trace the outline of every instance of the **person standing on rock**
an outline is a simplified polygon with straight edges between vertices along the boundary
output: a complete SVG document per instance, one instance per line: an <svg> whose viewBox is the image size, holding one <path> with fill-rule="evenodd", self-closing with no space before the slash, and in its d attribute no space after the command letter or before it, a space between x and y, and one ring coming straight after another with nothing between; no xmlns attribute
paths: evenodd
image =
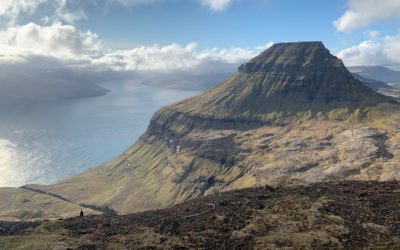
<svg viewBox="0 0 400 250"><path fill-rule="evenodd" d="M84 214L82 209L81 207L80 216L82 219L84 216Z"/></svg>

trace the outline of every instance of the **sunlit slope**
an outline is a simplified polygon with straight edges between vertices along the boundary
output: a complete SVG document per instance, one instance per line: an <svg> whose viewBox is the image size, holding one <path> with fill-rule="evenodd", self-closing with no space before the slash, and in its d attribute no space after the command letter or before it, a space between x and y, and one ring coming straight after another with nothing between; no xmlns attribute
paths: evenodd
<svg viewBox="0 0 400 250"><path fill-rule="evenodd" d="M80 209L82 209L86 213L90 213L97 214L101 212L88 208L82 207L77 204L50 195L19 188L0 188L0 220L12 221L17 220L32 220L55 219L62 217L71 217L79 215Z"/></svg>

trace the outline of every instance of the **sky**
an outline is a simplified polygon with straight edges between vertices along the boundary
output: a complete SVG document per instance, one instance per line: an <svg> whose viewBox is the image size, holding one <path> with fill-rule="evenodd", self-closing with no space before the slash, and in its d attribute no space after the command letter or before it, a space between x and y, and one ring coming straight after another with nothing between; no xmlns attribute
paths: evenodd
<svg viewBox="0 0 400 250"><path fill-rule="evenodd" d="M348 66L363 65L400 65L400 0L211 0L0 0L0 64L17 65L22 69L26 67L66 67L72 69L99 71L111 70L117 72L135 71L139 72L218 71L220 65L243 63L275 43L314 40L319 40Z"/></svg>

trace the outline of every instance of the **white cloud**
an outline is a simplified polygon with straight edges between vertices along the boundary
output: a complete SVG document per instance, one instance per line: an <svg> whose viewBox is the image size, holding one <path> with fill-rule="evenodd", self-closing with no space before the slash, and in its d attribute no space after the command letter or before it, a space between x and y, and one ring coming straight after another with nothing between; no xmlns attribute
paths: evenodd
<svg viewBox="0 0 400 250"><path fill-rule="evenodd" d="M175 44L164 46L158 46L142 47L126 50L120 50L104 54L103 56L92 61L94 65L110 67L114 70L123 71L128 70L149 71L153 70L162 71L186 69L194 67L198 63L197 58L193 56L194 51L196 44L192 43L186 46L182 46Z"/></svg>
<svg viewBox="0 0 400 250"><path fill-rule="evenodd" d="M0 16L3 16L9 18L10 23L14 25L20 16L24 14L32 14L38 11L40 7L45 6L51 9L54 15L51 18L54 21L64 21L68 23L72 23L79 19L83 19L87 18L85 12L81 9L79 5L75 4L79 8L73 9L68 8L68 3L72 3L72 0L1 0L0 5ZM50 21L50 17L44 17Z"/></svg>
<svg viewBox="0 0 400 250"><path fill-rule="evenodd" d="M0 3L0 16L6 16L10 18L11 18L13 22L21 13L32 13L36 11L39 5L46 2L48 0L1 0Z"/></svg>
<svg viewBox="0 0 400 250"><path fill-rule="evenodd" d="M123 50L112 51L104 49L100 40L97 35L89 31L83 32L77 29L72 25L65 25L58 23L46 26L30 23L25 25L12 27L6 29L0 32L0 63L4 64L11 63L25 63L35 57L35 63L37 63L40 57L42 61L50 62L56 60L65 65L71 67L80 67L91 69L108 69L120 71L157 71L161 72L182 71L200 68L206 71L208 66L210 70L218 64L236 64L246 61L255 56L260 52L273 44L271 42L266 45L253 48L231 48L225 49L215 48L198 51L196 43L191 43L183 46L178 44L146 46Z"/></svg>
<svg viewBox="0 0 400 250"><path fill-rule="evenodd" d="M59 23L55 23L50 26L42 26L32 23L30 23L25 25L12 27L2 31L0 31L0 61L4 62L7 60L14 61L20 61L29 56L46 56L58 58L65 60L76 60L89 59L99 53L101 49L101 44L96 34L94 34L89 31L85 32L81 32L71 25L63 25Z"/></svg>
<svg viewBox="0 0 400 250"><path fill-rule="evenodd" d="M253 49L239 48L221 49L217 48L209 49L198 52L196 43L191 43L185 46L174 44L163 46L158 46L142 47L126 50L121 50L105 54L101 57L94 59L91 63L103 67L107 67L119 71L135 70L140 71L160 71L164 72L177 71L182 71L199 68L204 69L207 65L224 64L236 64L246 61L255 56L263 49L271 45L271 44Z"/></svg>
<svg viewBox="0 0 400 250"><path fill-rule="evenodd" d="M358 28L365 27L371 24L384 20L400 17L400 0L378 0L380 1L372 0L348 0L348 9L338 20L334 21L334 25L338 31L343 32L348 32L354 30Z"/></svg>
<svg viewBox="0 0 400 250"><path fill-rule="evenodd" d="M343 50L338 53L337 56L342 59L347 66L368 65L375 65L396 64L400 63L400 35L395 36L386 36L382 42L376 42L372 40L368 40L363 42L359 44Z"/></svg>
<svg viewBox="0 0 400 250"><path fill-rule="evenodd" d="M384 41L384 49L383 47L384 52L383 53L385 54L389 61L393 62L400 63L400 35L396 35L398 36L387 36Z"/></svg>
<svg viewBox="0 0 400 250"><path fill-rule="evenodd" d="M230 6L232 4L233 0L200 0L203 5L208 7L209 8L214 11L220 11L224 10Z"/></svg>
<svg viewBox="0 0 400 250"><path fill-rule="evenodd" d="M83 8L88 5L119 4L128 6L161 2L167 0L100 0L84 1L62 0L0 0L0 16L10 18L9 28L0 31L0 64L26 62L35 56L35 63L40 59L48 58L48 62L56 60L69 65L84 67L101 67L123 71L129 70L150 71L167 71L192 69L196 67L207 68L203 65L210 63L214 65L219 63L226 64L232 64L245 61L254 56L264 48L263 46L249 49L245 48L234 48L224 49L214 48L201 51L197 51L195 43L184 45L173 44L162 46L157 45L114 51L107 51L103 49L101 43L96 34L89 32L83 32L75 28L73 24L76 20L87 18ZM197 0L214 11L220 11L228 7L235 0ZM44 14L37 19L42 25L31 23L23 25L16 25L18 18L23 15L36 13ZM52 14L42 13L43 9L52 10ZM70 25L65 25L60 22L70 23Z"/></svg>
<svg viewBox="0 0 400 250"><path fill-rule="evenodd" d="M342 50L336 55L344 61L345 65L349 66L366 65L375 65L384 64L386 61L386 59L382 52L382 44L371 41L372 40L368 40L356 45Z"/></svg>

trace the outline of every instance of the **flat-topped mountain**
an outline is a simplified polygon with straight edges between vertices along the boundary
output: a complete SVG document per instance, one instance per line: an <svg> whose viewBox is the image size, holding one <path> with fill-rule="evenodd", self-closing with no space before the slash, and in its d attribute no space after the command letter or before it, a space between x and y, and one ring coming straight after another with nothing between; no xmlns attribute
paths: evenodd
<svg viewBox="0 0 400 250"><path fill-rule="evenodd" d="M389 98L374 92L355 79L338 58L330 54L321 42L301 42L297 43L280 43L274 45L247 63L240 66L238 73L216 87L200 95L168 108L187 114L229 119L238 118L254 119L265 121L272 120L277 117L292 115L298 113L308 113L312 116L322 115L336 109L345 108L350 113L358 108L363 108L385 102L392 102Z"/></svg>
<svg viewBox="0 0 400 250"><path fill-rule="evenodd" d="M17 219L66 217L77 214L76 208L83 207L87 213L100 213L112 211L122 214L167 207L199 196L241 188L276 184L288 179L294 178L309 182L318 182L330 180L400 180L400 147L398 143L400 136L400 106L391 98L375 92L353 77L338 58L334 57L320 42L278 43L240 67L238 72L222 83L202 94L163 108L154 115L145 134L120 156L100 166L53 185L28 185L19 189L0 189L0 219Z"/></svg>

